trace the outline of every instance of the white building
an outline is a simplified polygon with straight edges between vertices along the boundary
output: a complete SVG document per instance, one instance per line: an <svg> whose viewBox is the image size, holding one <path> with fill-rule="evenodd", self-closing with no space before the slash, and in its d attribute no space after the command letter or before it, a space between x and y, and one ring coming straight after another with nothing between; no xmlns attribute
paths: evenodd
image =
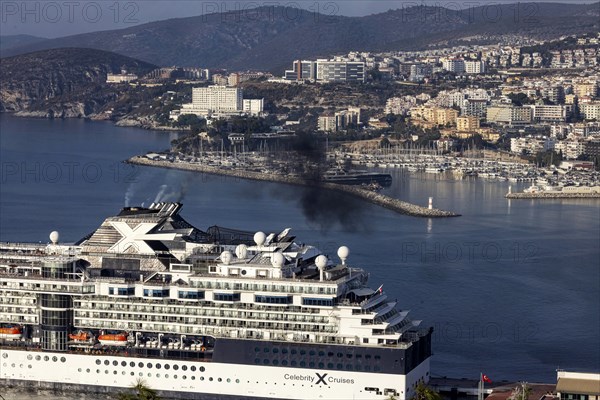
<svg viewBox="0 0 600 400"><path fill-rule="evenodd" d="M481 74L486 72L486 68L485 63L486 62L474 60L476 61L467 60L469 61L464 61L464 65L465 71L468 74Z"/></svg>
<svg viewBox="0 0 600 400"><path fill-rule="evenodd" d="M567 117L567 107L563 105L534 105L532 107L533 113L532 117L535 122L565 122Z"/></svg>
<svg viewBox="0 0 600 400"><path fill-rule="evenodd" d="M239 88L220 86L211 86L207 87L192 88L192 102L194 109L205 111L209 113L216 112L238 112L243 110L243 90Z"/></svg>
<svg viewBox="0 0 600 400"><path fill-rule="evenodd" d="M243 99L243 110L245 114L252 116L258 116L262 115L264 107L264 99Z"/></svg>
<svg viewBox="0 0 600 400"><path fill-rule="evenodd" d="M581 115L587 120L595 120L600 121L600 103L596 102L591 102L589 103L580 103L579 106Z"/></svg>
<svg viewBox="0 0 600 400"><path fill-rule="evenodd" d="M108 73L106 83L127 83L138 79L138 76L134 74L123 73L119 74L114 74Z"/></svg>

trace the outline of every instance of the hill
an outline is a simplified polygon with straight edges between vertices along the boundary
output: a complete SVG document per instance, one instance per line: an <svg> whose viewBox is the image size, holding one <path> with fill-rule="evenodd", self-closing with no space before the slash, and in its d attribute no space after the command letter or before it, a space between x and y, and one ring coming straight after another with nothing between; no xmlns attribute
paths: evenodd
<svg viewBox="0 0 600 400"><path fill-rule="evenodd" d="M154 65L117 54L99 50L75 48L65 48L47 50L0 59L0 112L31 110L40 110L53 116L84 116L94 112L97 108L114 97L114 93L105 82L108 73L119 72L122 68L132 73L143 74L155 68Z"/></svg>
<svg viewBox="0 0 600 400"><path fill-rule="evenodd" d="M600 27L600 3L588 5L545 3L522 3L518 4L488 5L464 10L453 10L440 7L416 6L363 17L327 16L300 9L281 7L264 7L239 12L235 11L153 22L118 30L76 35L9 48L4 54L17 54L42 49L68 47L82 47L108 50L159 65L201 66L209 68L254 69L277 71L289 66L294 59L319 57L353 50L366 51L413 50L474 37L482 41L497 41L500 35L521 34L538 38L554 38L567 34L599 31Z"/></svg>
<svg viewBox="0 0 600 400"><path fill-rule="evenodd" d="M5 35L0 37L0 55L4 53L6 50L19 47L31 45L37 43L44 41L49 39L40 37L28 35Z"/></svg>

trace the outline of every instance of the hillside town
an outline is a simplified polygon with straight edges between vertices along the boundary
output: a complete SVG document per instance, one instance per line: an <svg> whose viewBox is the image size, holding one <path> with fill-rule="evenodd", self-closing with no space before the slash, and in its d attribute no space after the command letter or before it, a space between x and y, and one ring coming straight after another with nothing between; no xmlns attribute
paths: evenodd
<svg viewBox="0 0 600 400"><path fill-rule="evenodd" d="M419 52L351 53L314 60L294 60L281 76L259 71L231 71L181 67L161 68L141 77L125 72L107 76L107 84L157 88L164 87L175 88L158 97L151 117L165 128L187 130L192 138L200 136L206 149L232 152L272 149L297 135L306 133L328 141L330 151L343 152L346 159L387 154L420 154L428 157L433 152L439 157L465 157L484 150L492 159L513 163L530 163L532 167L560 170L562 176L571 170L591 171L600 169L600 34L563 37L560 41L547 42L517 41L513 37L498 45L479 45L432 49ZM582 180L553 181L554 185L597 185L597 177L589 176ZM421 163L422 169L444 171L448 160L441 158ZM370 162L368 166L410 165L406 158L388 159ZM193 155L194 149L183 145L185 137L176 149L183 154ZM496 172L498 179L520 179L524 177ZM475 174L486 176L487 170L473 170ZM465 162L465 171L471 171L469 162Z"/></svg>

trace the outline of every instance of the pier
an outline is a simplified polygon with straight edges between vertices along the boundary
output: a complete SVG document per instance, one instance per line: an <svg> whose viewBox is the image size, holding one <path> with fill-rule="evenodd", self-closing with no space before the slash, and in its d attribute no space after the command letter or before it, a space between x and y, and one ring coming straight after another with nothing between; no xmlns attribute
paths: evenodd
<svg viewBox="0 0 600 400"><path fill-rule="evenodd" d="M152 160L144 156L135 156L126 161L131 164L182 170L212 174L230 176L245 179L289 184L303 186L307 186L312 183L298 177L292 177L279 174L270 174L259 172L235 169L227 169L213 166L194 163L181 162L165 160ZM418 217L437 218L458 217L460 214L428 207L424 207L406 202L378 193L358 187L331 183L317 183L318 186L328 190L332 190L348 194L402 214Z"/></svg>
<svg viewBox="0 0 600 400"><path fill-rule="evenodd" d="M521 192L517 193L508 193L505 197L508 199L600 199L600 193L576 193L554 192L534 192L530 193Z"/></svg>

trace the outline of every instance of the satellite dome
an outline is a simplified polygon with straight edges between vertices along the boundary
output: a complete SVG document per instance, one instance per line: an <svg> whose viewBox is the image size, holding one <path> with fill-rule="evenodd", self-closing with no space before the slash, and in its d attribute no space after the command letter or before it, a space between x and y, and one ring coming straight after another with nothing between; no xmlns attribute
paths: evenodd
<svg viewBox="0 0 600 400"><path fill-rule="evenodd" d="M59 241L60 236L58 231L52 231L49 236L50 241L54 244L57 244Z"/></svg>
<svg viewBox="0 0 600 400"><path fill-rule="evenodd" d="M266 237L265 233L259 231L255 233L254 238L255 243L259 246L261 246L265 243Z"/></svg>
<svg viewBox="0 0 600 400"><path fill-rule="evenodd" d="M326 267L328 261L327 257L323 255L318 255L315 260L315 264L317 267L318 268L322 270L323 269Z"/></svg>
<svg viewBox="0 0 600 400"><path fill-rule="evenodd" d="M227 251L223 251L225 252L222 252L220 257L222 262L226 265L229 265L232 259L232 255L231 252Z"/></svg>
<svg viewBox="0 0 600 400"><path fill-rule="evenodd" d="M271 262L273 266L274 267L278 268L282 268L284 264L285 260L285 259L282 253L278 252L273 254L271 258Z"/></svg>
<svg viewBox="0 0 600 400"><path fill-rule="evenodd" d="M346 246L340 246L337 252L338 257L341 259L343 265L345 262L349 255L349 248Z"/></svg>
<svg viewBox="0 0 600 400"><path fill-rule="evenodd" d="M247 255L247 247L245 244L241 244L237 246L235 250L235 253L238 259L245 259Z"/></svg>

